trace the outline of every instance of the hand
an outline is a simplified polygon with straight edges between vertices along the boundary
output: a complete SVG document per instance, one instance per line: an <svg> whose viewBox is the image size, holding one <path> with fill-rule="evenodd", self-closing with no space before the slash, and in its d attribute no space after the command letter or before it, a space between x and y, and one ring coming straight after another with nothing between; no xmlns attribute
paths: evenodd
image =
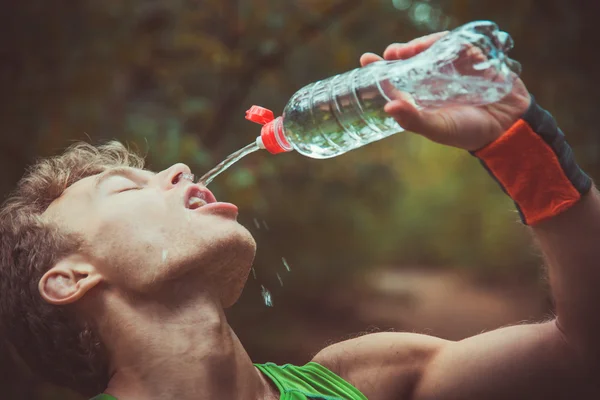
<svg viewBox="0 0 600 400"><path fill-rule="evenodd" d="M530 103L530 95L523 82L518 77L514 82L512 92L498 102L483 106L457 106L432 110L418 109L408 101L400 99L391 100L385 107L385 111L394 117L399 124L405 129L422 135L435 142L472 151L482 148L496 139L516 122L528 108ZM383 55L383 59L388 60L408 59L426 50L440 38L448 33L441 32L422 37L403 44L398 43L388 46ZM361 65L365 66L373 62L382 60L381 56L371 53L364 53L360 60Z"/></svg>

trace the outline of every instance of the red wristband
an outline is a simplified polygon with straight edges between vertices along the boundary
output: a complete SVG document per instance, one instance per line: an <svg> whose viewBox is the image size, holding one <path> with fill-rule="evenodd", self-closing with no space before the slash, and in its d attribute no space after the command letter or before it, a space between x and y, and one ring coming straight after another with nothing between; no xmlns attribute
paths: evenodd
<svg viewBox="0 0 600 400"><path fill-rule="evenodd" d="M554 216L568 209L580 199L581 195L567 177L553 149L523 120L519 120L510 129L494 142L474 153L487 167L518 206L524 218L525 224L533 224Z"/></svg>

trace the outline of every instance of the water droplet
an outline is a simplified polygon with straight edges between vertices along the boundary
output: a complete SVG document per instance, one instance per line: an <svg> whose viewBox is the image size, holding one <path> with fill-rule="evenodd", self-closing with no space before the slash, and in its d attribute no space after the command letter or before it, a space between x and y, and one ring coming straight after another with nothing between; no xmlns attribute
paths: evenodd
<svg viewBox="0 0 600 400"><path fill-rule="evenodd" d="M167 249L163 249L162 252L162 262L164 263L166 260L168 255L168 251Z"/></svg>
<svg viewBox="0 0 600 400"><path fill-rule="evenodd" d="M284 257L282 257L282 261L287 271L290 272L291 270L289 265L287 261Z"/></svg>
<svg viewBox="0 0 600 400"><path fill-rule="evenodd" d="M269 307L273 307L273 304L271 294L262 284L261 287L261 293L264 300L266 306Z"/></svg>
<svg viewBox="0 0 600 400"><path fill-rule="evenodd" d="M256 272L253 266L251 269L254 279L256 280Z"/></svg>
<svg viewBox="0 0 600 400"><path fill-rule="evenodd" d="M262 221L262 222L265 229L265 230L269 231L270 230L268 225L267 224L265 220Z"/></svg>
<svg viewBox="0 0 600 400"><path fill-rule="evenodd" d="M257 219L256 218L252 219L254 220L254 223L257 229L260 229L260 225Z"/></svg>
<svg viewBox="0 0 600 400"><path fill-rule="evenodd" d="M279 274L280 273L276 273L276 274L281 286L283 287L283 281Z"/></svg>

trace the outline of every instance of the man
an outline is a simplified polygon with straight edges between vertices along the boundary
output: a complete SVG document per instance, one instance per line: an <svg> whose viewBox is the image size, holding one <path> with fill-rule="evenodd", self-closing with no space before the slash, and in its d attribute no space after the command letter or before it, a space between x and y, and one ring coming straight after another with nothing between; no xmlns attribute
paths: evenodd
<svg viewBox="0 0 600 400"><path fill-rule="evenodd" d="M600 314L596 309L599 299L600 198L587 176L575 165L569 148L550 116L537 106L519 79L510 94L498 103L483 107L458 107L436 111L419 111L406 101L394 100L385 107L406 129L419 133L436 142L472 151L514 200L545 255L556 305L556 318L544 322L507 327L456 342L410 333L377 333L339 343L320 351L306 367L254 365L228 324L222 310L237 301L253 261L255 244L249 233L236 222L236 207L219 202L204 188L192 183L187 166L179 164L156 174L142 169L141 160L116 143L97 148L80 144L58 158L42 161L28 173L0 215L1 311L10 339L23 358L56 383L69 386L89 396L103 392L99 399L137 400L170 399L350 399L394 400L517 399L600 399L595 381L600 377ZM404 59L423 51L441 36L436 34L386 48L384 59ZM365 53L360 62L363 66L381 58Z"/></svg>

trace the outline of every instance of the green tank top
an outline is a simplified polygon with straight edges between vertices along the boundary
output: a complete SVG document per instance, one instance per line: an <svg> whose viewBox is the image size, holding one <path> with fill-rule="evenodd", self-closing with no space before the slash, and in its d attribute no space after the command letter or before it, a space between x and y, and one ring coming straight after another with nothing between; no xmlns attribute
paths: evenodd
<svg viewBox="0 0 600 400"><path fill-rule="evenodd" d="M280 400L368 400L365 396L349 383L326 368L314 362L310 362L303 366L296 366L289 364L279 366L273 363L259 364L255 364L256 367L274 382L280 393Z"/></svg>
<svg viewBox="0 0 600 400"><path fill-rule="evenodd" d="M314 362L310 362L303 366L296 366L289 364L279 366L273 363L259 364L254 364L263 374L273 381L280 393L280 400L369 400L353 386L326 368ZM113 396L102 394L95 397L90 400L117 400Z"/></svg>

